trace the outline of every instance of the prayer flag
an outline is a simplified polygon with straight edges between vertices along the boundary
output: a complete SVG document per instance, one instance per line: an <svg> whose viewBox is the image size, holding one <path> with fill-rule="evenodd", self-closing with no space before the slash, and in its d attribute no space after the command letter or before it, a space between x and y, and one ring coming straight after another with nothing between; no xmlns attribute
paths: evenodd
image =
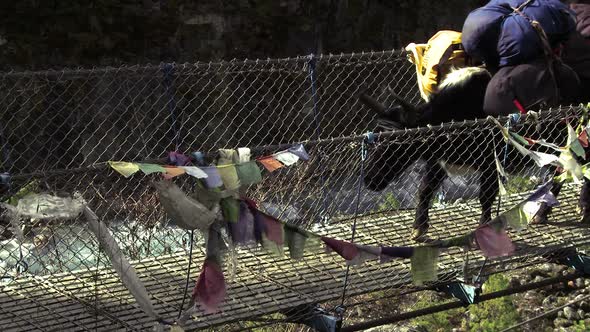
<svg viewBox="0 0 590 332"><path fill-rule="evenodd" d="M209 166L207 167L201 167L201 171L202 170L207 174L207 178L204 179L206 187L209 188L215 188L223 186L223 182L216 166Z"/></svg>
<svg viewBox="0 0 590 332"><path fill-rule="evenodd" d="M132 163L119 161L108 161L109 165L116 171L122 175L127 178L136 173L140 169L139 167L136 163Z"/></svg>
<svg viewBox="0 0 590 332"><path fill-rule="evenodd" d="M193 301L198 301L205 313L209 314L214 313L219 311L219 307L223 301L226 295L226 287L223 272L220 266L213 259L206 259L203 263L202 270L199 276L193 291Z"/></svg>
<svg viewBox="0 0 590 332"><path fill-rule="evenodd" d="M187 196L177 185L170 181L160 181L154 183L159 195L160 201L166 212L174 224L183 229L188 230L198 229L205 232L216 219L220 207L217 205L211 210L198 201Z"/></svg>
<svg viewBox="0 0 590 332"><path fill-rule="evenodd" d="M178 152L172 151L173 152L169 152L168 159L168 160L171 165L180 166L186 166L191 164L190 157Z"/></svg>
<svg viewBox="0 0 590 332"><path fill-rule="evenodd" d="M568 122L568 145L571 151L576 155L583 159L585 159L585 151L583 147L578 138L578 136L572 126Z"/></svg>
<svg viewBox="0 0 590 332"><path fill-rule="evenodd" d="M251 212L246 202L241 201L239 204L239 217L237 223L228 223L229 228L230 226L232 238L234 243L245 245L255 242L254 231L254 217Z"/></svg>
<svg viewBox="0 0 590 332"><path fill-rule="evenodd" d="M426 282L433 282L437 280L437 273L438 267L437 265L439 253L439 249L435 247L425 246L421 246L419 247L415 247L411 259L411 271L414 284L419 286L424 284Z"/></svg>
<svg viewBox="0 0 590 332"><path fill-rule="evenodd" d="M236 169L239 181L241 185L249 185L258 183L262 181L262 177L260 169L255 161L250 161L236 165Z"/></svg>
<svg viewBox="0 0 590 332"><path fill-rule="evenodd" d="M261 234L262 242L264 248L279 255L283 255L284 235L284 229L283 224L274 218L261 212L259 214L260 221L262 224ZM256 224L255 226L255 233L256 231Z"/></svg>
<svg viewBox="0 0 590 332"><path fill-rule="evenodd" d="M244 163L250 161L251 157L251 152L250 148L245 147L237 148L238 154L239 163Z"/></svg>
<svg viewBox="0 0 590 332"><path fill-rule="evenodd" d="M207 173L206 173L198 167L192 166L182 166L178 168L180 168L184 170L187 174L196 178L202 179L208 177Z"/></svg>
<svg viewBox="0 0 590 332"><path fill-rule="evenodd" d="M272 157L263 157L265 158L256 159L261 163L262 163L265 168L270 172L272 172L278 169L283 167L284 165L277 160Z"/></svg>
<svg viewBox="0 0 590 332"><path fill-rule="evenodd" d="M239 158L238 153L236 150L230 149L219 149L218 152L219 152L218 165L225 165L234 164L239 162Z"/></svg>
<svg viewBox="0 0 590 332"><path fill-rule="evenodd" d="M304 144L299 144L289 148L288 151L296 155L300 158L305 161L308 161L310 158L303 145Z"/></svg>
<svg viewBox="0 0 590 332"><path fill-rule="evenodd" d="M372 246L356 244L355 245L358 251L358 253L355 258L347 262L348 265L358 265L362 264L367 261L372 260L378 260L381 256L381 247L377 246Z"/></svg>
<svg viewBox="0 0 590 332"><path fill-rule="evenodd" d="M335 239L327 237L321 237L321 239L326 245L326 249L328 253L332 250L336 252L341 256L348 261L353 260L359 253L357 247L353 244L349 242Z"/></svg>
<svg viewBox="0 0 590 332"><path fill-rule="evenodd" d="M289 166L294 164L298 162L300 158L296 155L292 153L287 151L283 151L275 154L272 156L286 166Z"/></svg>
<svg viewBox="0 0 590 332"><path fill-rule="evenodd" d="M231 190L240 188L240 183L236 169L236 167L232 164L225 165L217 165L217 169L221 178L226 189Z"/></svg>
<svg viewBox="0 0 590 332"><path fill-rule="evenodd" d="M239 214L240 206L239 202L236 198L229 196L231 197L226 197L221 199L220 204L222 211L223 216L225 221L229 223L237 223L239 219Z"/></svg>
<svg viewBox="0 0 590 332"><path fill-rule="evenodd" d="M293 259L299 259L303 258L305 249L305 245L307 240L307 235L301 233L294 227L289 225L285 225L284 229L285 233L285 241L289 249L290 257Z"/></svg>
<svg viewBox="0 0 590 332"><path fill-rule="evenodd" d="M587 131L585 128L584 131L583 129L578 137L578 141L579 140L581 145L585 148L589 146L588 135Z"/></svg>
<svg viewBox="0 0 590 332"><path fill-rule="evenodd" d="M505 256L512 254L515 249L514 245L503 227L495 228L489 225L485 225L475 229L475 236L479 247L485 257L491 258Z"/></svg>
<svg viewBox="0 0 590 332"><path fill-rule="evenodd" d="M175 177L186 173L184 169L177 167L164 167L166 172L164 175L164 176L166 179L170 179Z"/></svg>
<svg viewBox="0 0 590 332"><path fill-rule="evenodd" d="M382 246L381 249L381 263L387 262L392 260L394 258L411 258L413 254L413 247L388 247Z"/></svg>
<svg viewBox="0 0 590 332"><path fill-rule="evenodd" d="M529 141L525 139L525 138L518 134L514 132L511 131L509 132L512 137L513 138L521 144L524 145L529 145Z"/></svg>
<svg viewBox="0 0 590 332"><path fill-rule="evenodd" d="M148 175L154 173L165 173L166 171L166 169L160 165L154 164L144 164L140 163L139 165L138 163L139 168L144 174Z"/></svg>
<svg viewBox="0 0 590 332"><path fill-rule="evenodd" d="M118 244L105 224L99 221L95 213L85 205L83 212L88 222L89 228L96 237L102 248L109 258L114 269L125 286L133 296L142 310L149 316L156 320L160 320L160 317L156 311L147 290L142 282L139 278L135 269L122 253Z"/></svg>

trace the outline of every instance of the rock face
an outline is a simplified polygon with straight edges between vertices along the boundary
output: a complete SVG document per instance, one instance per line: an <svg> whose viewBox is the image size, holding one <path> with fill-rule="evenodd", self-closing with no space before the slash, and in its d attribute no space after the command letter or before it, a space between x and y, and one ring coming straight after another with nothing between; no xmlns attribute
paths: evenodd
<svg viewBox="0 0 590 332"><path fill-rule="evenodd" d="M214 1L161 0L47 1L24 0L4 3L0 12L0 69L37 69L51 67L111 65L168 61L184 62L205 61L215 59L283 57L315 53L333 53L400 48L413 41L424 41L435 32L442 29L460 30L466 13L487 1L450 0L445 2L434 2L426 0L411 1L327 0L312 1L292 0L258 0Z"/></svg>

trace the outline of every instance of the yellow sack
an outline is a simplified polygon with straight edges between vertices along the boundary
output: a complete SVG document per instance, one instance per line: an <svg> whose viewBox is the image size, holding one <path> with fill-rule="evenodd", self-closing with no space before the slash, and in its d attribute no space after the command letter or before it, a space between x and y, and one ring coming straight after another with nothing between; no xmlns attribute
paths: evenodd
<svg viewBox="0 0 590 332"><path fill-rule="evenodd" d="M411 43L404 49L409 52L408 57L411 62L415 64L417 76L418 85L421 95L424 100L428 100L430 94L436 91L439 84L450 71L453 68L459 68L467 66L467 56L461 44L461 33L455 31L443 30L438 32L430 38L427 44L419 44Z"/></svg>

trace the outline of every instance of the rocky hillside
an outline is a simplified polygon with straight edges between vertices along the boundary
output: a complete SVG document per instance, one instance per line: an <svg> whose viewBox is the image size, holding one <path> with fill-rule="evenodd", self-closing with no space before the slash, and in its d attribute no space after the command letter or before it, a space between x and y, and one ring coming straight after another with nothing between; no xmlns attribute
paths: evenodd
<svg viewBox="0 0 590 332"><path fill-rule="evenodd" d="M65 66L97 66L168 61L189 62L219 59L285 57L314 53L329 53L352 52L399 48L412 41L424 41L437 30L448 28L459 30L468 11L486 2L481 0L452 0L441 2L425 0L322 0L314 1L292 0L206 0L200 1L170 0L22 0L18 1L4 1L0 6L0 69L24 69L59 68Z"/></svg>

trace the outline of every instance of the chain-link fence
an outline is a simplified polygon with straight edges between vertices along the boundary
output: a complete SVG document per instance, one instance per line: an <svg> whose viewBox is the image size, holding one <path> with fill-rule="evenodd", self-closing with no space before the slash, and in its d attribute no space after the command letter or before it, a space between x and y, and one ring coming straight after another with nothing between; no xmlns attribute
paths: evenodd
<svg viewBox="0 0 590 332"><path fill-rule="evenodd" d="M425 160L442 155L450 164L463 163L462 171L445 179L433 198L430 235L445 239L473 230L479 219L479 173L470 169L495 161L486 154L492 144L504 144L499 130L485 120L403 131L383 136L378 144L365 146L363 133L376 128L374 114L358 102L358 92L367 90L387 106L392 103L388 87L411 103L419 103L413 67L401 52L387 52L266 60L15 73L0 74L0 171L10 175L0 193L1 202L27 192L46 192L59 196L81 195L115 236L124 254L132 260L162 316L172 318L181 310L187 284L187 270L192 263L189 280L195 280L204 255L203 240L199 235L193 244L193 256L189 260L190 234L169 224L151 182L158 176L137 174L126 179L106 166L109 160L161 162L169 151L203 151L211 156L219 148L251 147L256 156L267 155L296 142L303 142L312 159L265 175L263 182L247 187L244 195L261 203L262 209L280 219L331 237L350 240L352 223L356 223L356 242L367 244L410 245L414 210ZM154 323L145 316L110 268L110 264L82 218L70 221L25 220L23 242L17 240L4 215L0 222L1 325L9 329L74 330L146 329ZM222 330L245 329L255 326L299 321L311 314L308 305L320 303L331 309L338 305L346 283L345 304L371 306L379 299L394 299L412 288L408 263L402 260L384 264L370 263L348 270L342 260L318 248L296 261L266 253L256 248L239 248L226 268L229 292L221 313L209 315L198 313L190 328L207 328L229 323ZM484 274L539 262L546 254L565 253L588 242L587 229L565 228L557 223L513 235L523 248L518 255L488 264ZM497 201L494 212L507 208L548 177L549 172L506 150L500 158L512 175L507 186L509 195ZM568 109L542 116L535 124L515 127L522 135L539 138L564 146L568 136L562 121L570 115L574 125L580 110ZM441 256L439 282L444 283L482 270L483 257L454 248ZM578 195L578 187L566 185L560 198L566 203L552 213L551 221L572 221L577 216L573 203ZM373 192L363 187L363 174L400 167L398 174L383 191ZM184 177L174 180L189 193L196 178ZM378 164L373 158L387 146L392 158ZM362 147L369 149L369 159L362 161Z"/></svg>

